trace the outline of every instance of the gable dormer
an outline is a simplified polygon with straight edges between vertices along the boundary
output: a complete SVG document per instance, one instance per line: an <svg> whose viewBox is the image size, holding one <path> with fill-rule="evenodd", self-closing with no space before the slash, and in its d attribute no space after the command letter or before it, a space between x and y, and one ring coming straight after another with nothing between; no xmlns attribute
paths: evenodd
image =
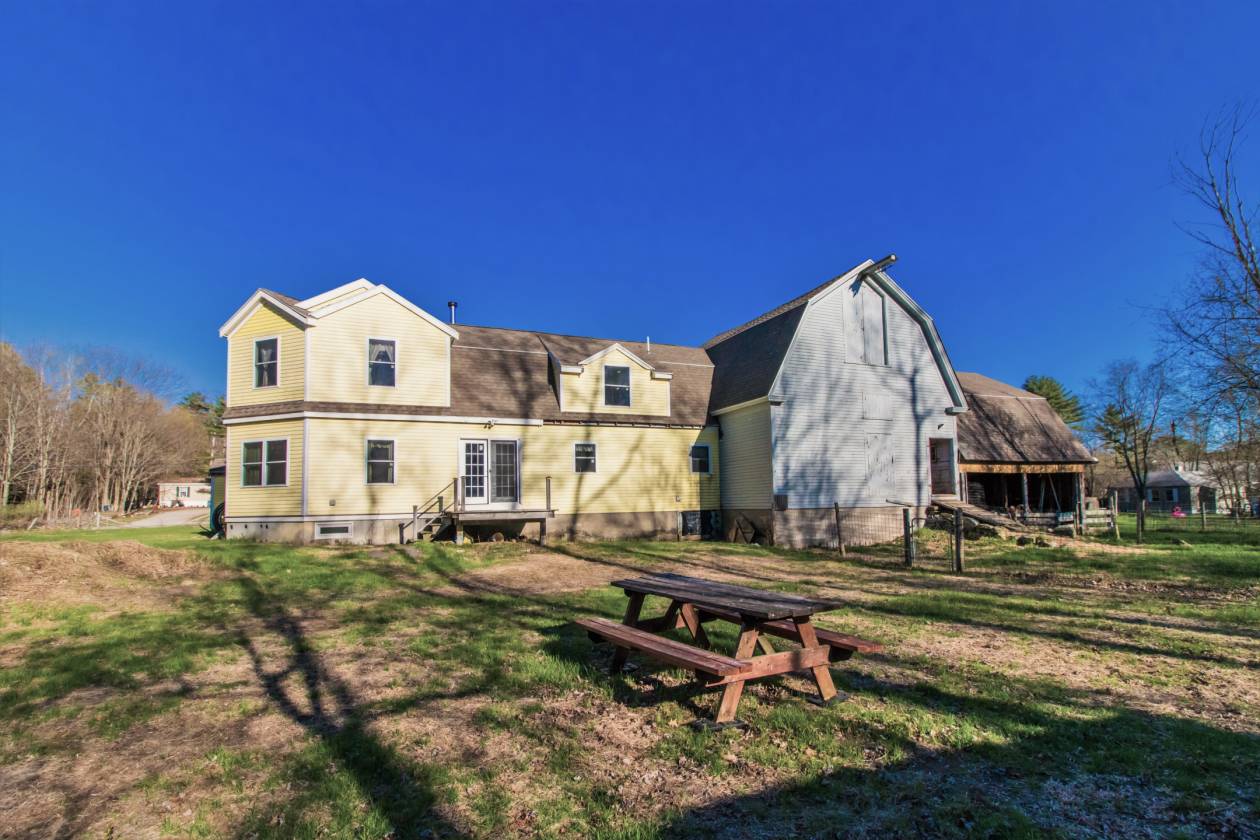
<svg viewBox="0 0 1260 840"><path fill-rule="evenodd" d="M358 281L305 301L317 319L310 332L308 351L310 373L306 400L328 402L449 407L451 345L458 332L385 286Z"/></svg>
<svg viewBox="0 0 1260 840"><path fill-rule="evenodd" d="M586 357L568 364L550 347L561 412L577 414L617 414L666 417L670 416L672 373L661 371L621 344L615 342Z"/></svg>

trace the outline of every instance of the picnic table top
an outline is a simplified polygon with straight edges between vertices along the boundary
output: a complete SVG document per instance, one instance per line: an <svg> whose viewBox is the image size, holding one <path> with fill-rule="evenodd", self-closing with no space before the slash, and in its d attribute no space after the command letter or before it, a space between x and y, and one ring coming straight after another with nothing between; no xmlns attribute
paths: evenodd
<svg viewBox="0 0 1260 840"><path fill-rule="evenodd" d="M670 573L661 573L638 578L616 580L611 584L625 591L666 597L703 607L708 606L757 620L770 620L807 617L815 613L838 609L843 604L832 600L806 598L787 594Z"/></svg>

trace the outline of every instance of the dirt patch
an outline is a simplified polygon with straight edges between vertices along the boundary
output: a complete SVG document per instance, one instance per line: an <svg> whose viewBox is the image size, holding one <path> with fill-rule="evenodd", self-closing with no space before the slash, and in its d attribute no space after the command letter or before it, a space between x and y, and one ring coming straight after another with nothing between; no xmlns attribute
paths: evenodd
<svg viewBox="0 0 1260 840"><path fill-rule="evenodd" d="M102 604L113 607L134 606L137 601L149 602L166 600L155 595L153 584L188 585L207 579L211 574L210 566L191 552L153 548L134 541L125 540L99 543L82 542L48 543L12 541L0 543L0 603L43 602Z"/></svg>

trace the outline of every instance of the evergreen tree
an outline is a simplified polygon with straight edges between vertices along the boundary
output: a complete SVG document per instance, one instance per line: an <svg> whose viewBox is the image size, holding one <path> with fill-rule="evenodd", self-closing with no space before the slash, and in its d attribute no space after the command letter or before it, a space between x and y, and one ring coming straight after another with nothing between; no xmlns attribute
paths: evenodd
<svg viewBox="0 0 1260 840"><path fill-rule="evenodd" d="M1054 410L1069 427L1080 430L1083 425L1085 413L1078 396L1071 393L1055 378L1049 376L1031 375L1024 381L1023 389L1046 399Z"/></svg>

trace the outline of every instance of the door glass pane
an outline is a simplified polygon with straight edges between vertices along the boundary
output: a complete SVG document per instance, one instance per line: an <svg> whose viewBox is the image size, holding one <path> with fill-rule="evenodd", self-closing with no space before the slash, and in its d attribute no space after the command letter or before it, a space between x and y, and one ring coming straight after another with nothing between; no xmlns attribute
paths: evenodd
<svg viewBox="0 0 1260 840"><path fill-rule="evenodd" d="M516 441L493 441L493 501L506 501L515 502L517 498L517 484Z"/></svg>
<svg viewBox="0 0 1260 840"><path fill-rule="evenodd" d="M484 499L486 494L485 479L485 444L481 442L464 442L464 469L465 475L464 494L465 498L476 499Z"/></svg>

